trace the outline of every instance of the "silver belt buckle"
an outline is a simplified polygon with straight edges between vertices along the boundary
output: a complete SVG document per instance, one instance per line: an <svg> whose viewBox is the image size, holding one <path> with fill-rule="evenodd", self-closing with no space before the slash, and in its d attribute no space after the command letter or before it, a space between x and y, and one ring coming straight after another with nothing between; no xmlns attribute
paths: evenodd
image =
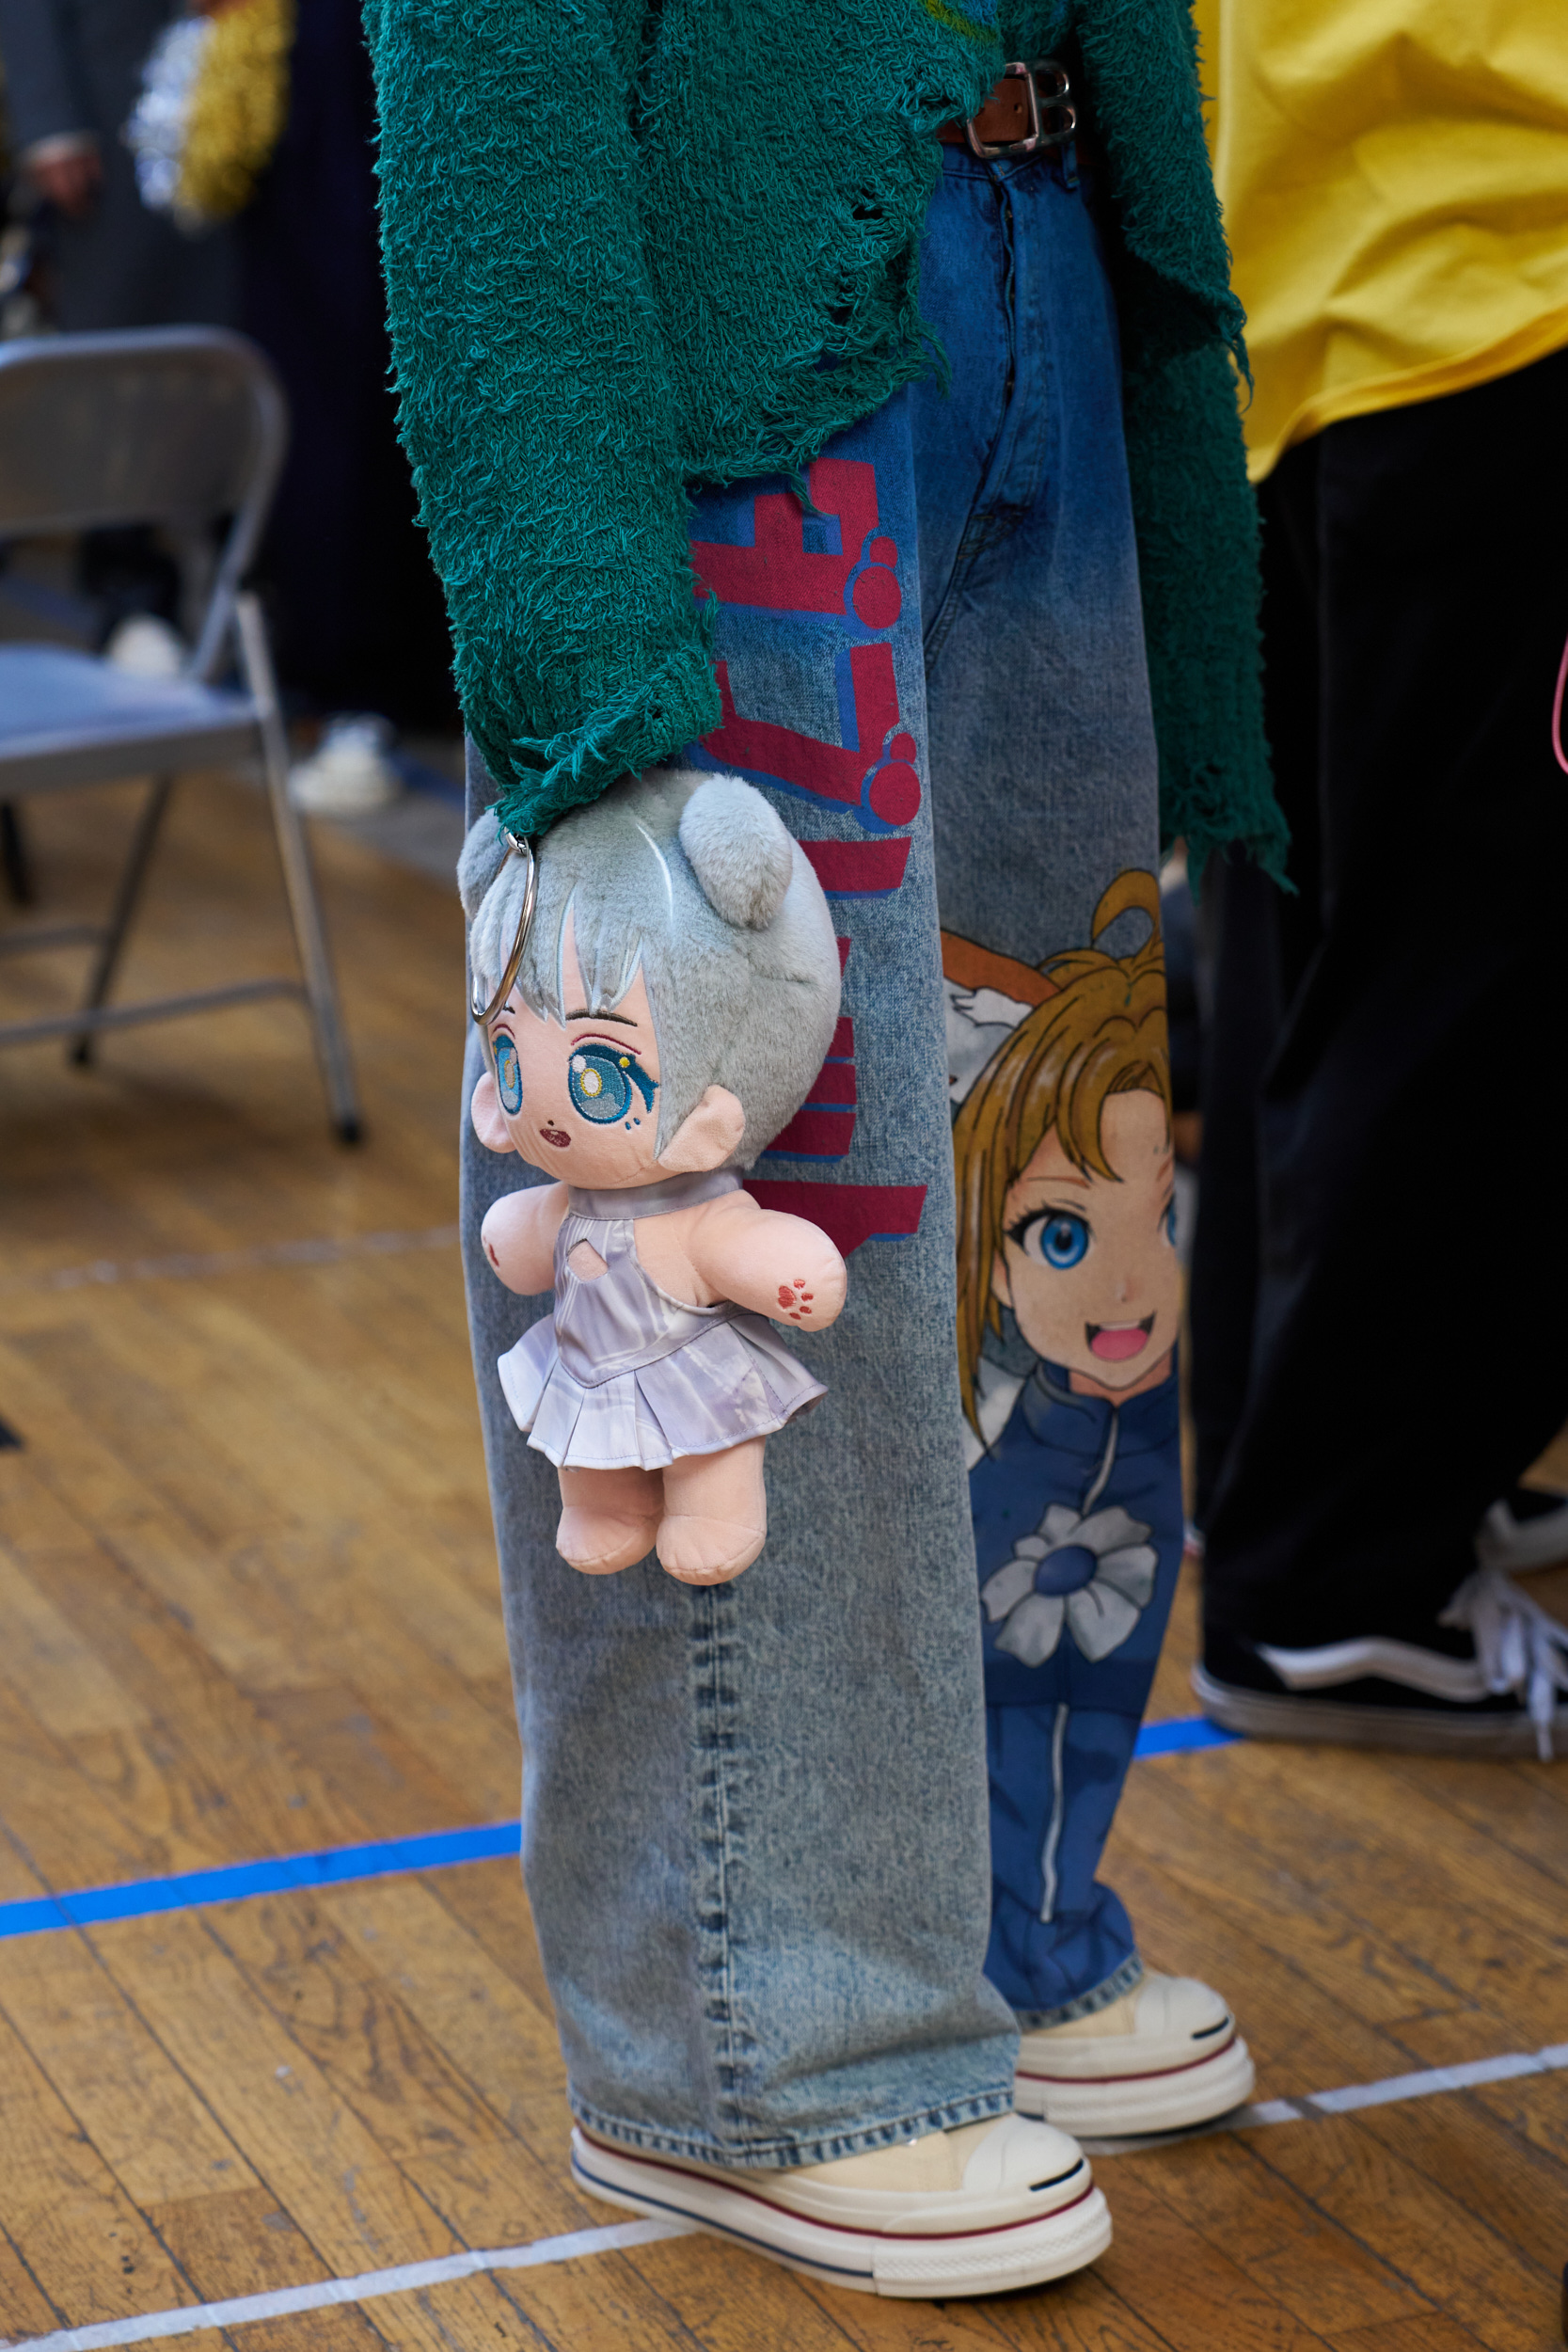
<svg viewBox="0 0 1568 2352"><path fill-rule="evenodd" d="M990 146L980 141L972 118L965 125L966 137L973 155L986 161L1025 156L1065 145L1076 135L1077 114L1070 98L1070 79L1065 67L1055 58L1046 57L1033 62L1008 61L1001 78L1022 80L1026 89L1029 129L1022 138ZM1050 87L1042 91L1039 84L1044 77Z"/></svg>

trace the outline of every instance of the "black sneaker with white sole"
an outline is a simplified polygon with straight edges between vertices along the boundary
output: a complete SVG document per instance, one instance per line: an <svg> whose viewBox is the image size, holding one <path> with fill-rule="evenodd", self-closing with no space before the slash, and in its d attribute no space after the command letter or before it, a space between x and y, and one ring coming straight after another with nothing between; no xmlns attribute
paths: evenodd
<svg viewBox="0 0 1568 2352"><path fill-rule="evenodd" d="M1465 1581L1436 1626L1412 1629L1414 1637L1356 1636L1309 1646L1286 1647L1206 1627L1203 1662L1193 1670L1193 1687L1205 1714L1222 1727L1256 1738L1481 1756L1551 1756L1568 1751L1568 1630L1496 1566L1482 1565Z"/></svg>

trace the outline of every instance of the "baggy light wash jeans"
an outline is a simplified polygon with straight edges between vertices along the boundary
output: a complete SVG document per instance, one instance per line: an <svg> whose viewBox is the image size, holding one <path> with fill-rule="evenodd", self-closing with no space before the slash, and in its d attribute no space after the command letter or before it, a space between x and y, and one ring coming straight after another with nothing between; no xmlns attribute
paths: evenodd
<svg viewBox="0 0 1568 2352"><path fill-rule="evenodd" d="M463 1236L471 1323L525 1763L523 1867L579 2117L623 2143L729 2165L814 2163L1007 2109L1020 2010L1029 2016L1093 2004L1138 1966L1119 1907L1088 1888L1148 1678L1122 1672L1125 1748L1091 1763L1093 1834L1075 1828L1081 1742L1059 1737L1061 1661L1042 1664L1048 1761L1003 1800L1029 1819L1016 1899L1040 1913L1038 1858L1053 1838L1072 1931L1004 1935L1014 1975L987 1961L992 1905L986 1712L966 1440L955 1352L955 1199L938 893L967 941L1026 963L1084 942L1104 881L1154 855L1154 767L1119 424L1114 326L1088 213L1061 166L985 169L951 155L927 241L927 307L955 363L955 398L902 396L838 438L809 469L810 513L784 482L752 482L696 502L693 567L715 603L724 724L689 757L756 782L806 849L831 899L845 958L844 1017L812 1099L751 1175L759 1198L823 1223L849 1257L849 1306L800 1351L830 1393L768 1445L769 1539L761 1560L734 1583L705 1591L676 1583L652 1560L609 1580L580 1577L555 1553L556 1474L510 1421L494 1365L549 1300L518 1301L497 1283L477 1241L490 1201L533 1173L478 1146L465 1111L482 1065L472 1039L465 1075ZM1031 1398L1016 1332L1005 1337L990 1394ZM1134 1616L1150 1672L1171 1577L1163 1530L1159 1596ZM1080 1546L1041 1571L1089 1584L1115 1563ZM1078 1463L1045 1486L1083 1501ZM494 795L475 760L469 817ZM1062 478L1072 464L1088 468L1082 498Z"/></svg>
<svg viewBox="0 0 1568 2352"><path fill-rule="evenodd" d="M1157 772L1120 412L1117 325L1090 200L1072 157L989 165L949 147L923 258L922 304L954 368L951 396L927 381L911 394L939 898L947 967L973 983L987 973L961 940L1033 966L1086 946L1102 893L1158 864ZM991 1790L992 1928L986 1969L1025 2026L1046 2026L1110 2003L1142 1973L1125 1909L1095 1875L1136 1740L1180 1566L1182 1517L1176 1364L1111 1403L1030 1346L1008 1313L981 1367L987 1452L970 1477L982 1604ZM1132 978L1149 918L1129 907L1095 941ZM1066 1029L1083 1054L1137 1058L1088 1009ZM974 1074L975 1041L954 1023L955 1097L981 1094L1000 1065ZM1166 1220L1162 1281L1175 1326L1174 1221ZM1038 1554L1022 1613L1016 1558ZM990 1042L995 1006L978 1007L979 1053ZM1164 975L1153 945L1162 1045Z"/></svg>

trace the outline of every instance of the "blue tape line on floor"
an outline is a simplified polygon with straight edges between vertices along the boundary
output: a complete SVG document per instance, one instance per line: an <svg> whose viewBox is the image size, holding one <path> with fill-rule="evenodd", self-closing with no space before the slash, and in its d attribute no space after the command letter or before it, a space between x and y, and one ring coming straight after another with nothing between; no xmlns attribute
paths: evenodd
<svg viewBox="0 0 1568 2352"><path fill-rule="evenodd" d="M299 1854L0 1904L0 1939L52 1930L135 1917L307 1887L318 1887L391 1874L408 1873L518 1853L520 1827L516 1820Z"/></svg>
<svg viewBox="0 0 1568 2352"><path fill-rule="evenodd" d="M517 1855L521 1825L515 1820L262 1860L0 1904L0 1940L289 1891L348 1883L390 1874L410 1874L485 1859ZM1201 1717L1147 1724L1139 1732L1134 1753L1138 1758L1228 1743L1237 1736L1215 1727Z"/></svg>
<svg viewBox="0 0 1568 2352"><path fill-rule="evenodd" d="M1134 1751L1135 1757L1146 1757L1230 1744L1242 1735L1221 1728L1200 1716L1145 1724L1140 1730Z"/></svg>

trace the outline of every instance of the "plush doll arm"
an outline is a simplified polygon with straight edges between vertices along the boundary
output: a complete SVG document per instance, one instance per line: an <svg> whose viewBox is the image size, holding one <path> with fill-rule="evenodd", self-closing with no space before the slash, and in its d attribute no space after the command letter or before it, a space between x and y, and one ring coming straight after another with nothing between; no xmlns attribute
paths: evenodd
<svg viewBox="0 0 1568 2352"><path fill-rule="evenodd" d="M847 1288L847 1267L835 1246L818 1227L797 1216L762 1210L749 1195L738 1191L713 1204L697 1222L687 1247L691 1264L711 1295L808 1330L828 1327L843 1310Z"/></svg>
<svg viewBox="0 0 1568 2352"><path fill-rule="evenodd" d="M554 1288L554 1245L568 1204L567 1187L562 1183L524 1188L505 1196L492 1205L483 1221L481 1236L487 1259L503 1284L513 1292L531 1296Z"/></svg>

